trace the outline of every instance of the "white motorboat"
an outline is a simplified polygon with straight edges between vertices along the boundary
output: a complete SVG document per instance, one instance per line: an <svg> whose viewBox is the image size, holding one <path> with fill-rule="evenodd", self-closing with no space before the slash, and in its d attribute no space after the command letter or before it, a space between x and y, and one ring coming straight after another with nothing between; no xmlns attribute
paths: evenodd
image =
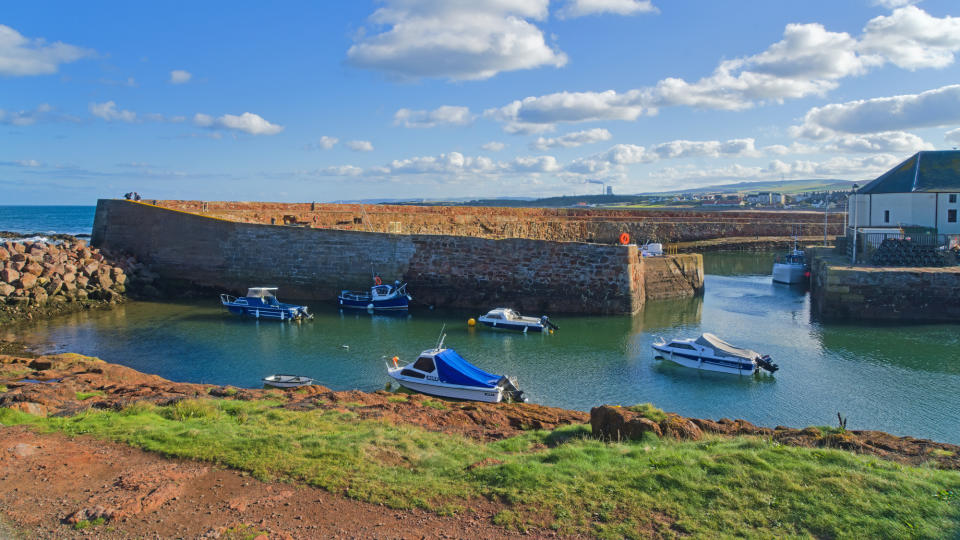
<svg viewBox="0 0 960 540"><path fill-rule="evenodd" d="M279 388L294 388L313 384L313 379L305 376L275 374L263 378L262 381L264 385Z"/></svg>
<svg viewBox="0 0 960 540"><path fill-rule="evenodd" d="M661 337L651 347L660 354L658 356L685 367L741 375L751 375L762 369L773 373L779 369L778 365L771 362L769 355L763 355L751 350L736 347L709 333L704 333L698 338L675 339L668 342Z"/></svg>
<svg viewBox="0 0 960 540"><path fill-rule="evenodd" d="M436 348L423 351L416 361L400 367L395 356L393 368L387 365L388 374L401 385L413 391L436 396L473 401L494 402L508 401L521 402L527 401L518 387L515 379L486 372L468 362L452 349L442 348L442 338Z"/></svg>
<svg viewBox="0 0 960 540"><path fill-rule="evenodd" d="M547 316L536 317L524 316L509 308L495 308L482 316L478 317L477 321L486 326L493 328L512 330L524 332L542 332L549 329L559 329L556 325L551 322Z"/></svg>
<svg viewBox="0 0 960 540"><path fill-rule="evenodd" d="M779 283L791 284L802 283L809 278L809 268L806 263L804 253L795 246L793 250L788 254L777 258L774 263L772 271L773 281Z"/></svg>

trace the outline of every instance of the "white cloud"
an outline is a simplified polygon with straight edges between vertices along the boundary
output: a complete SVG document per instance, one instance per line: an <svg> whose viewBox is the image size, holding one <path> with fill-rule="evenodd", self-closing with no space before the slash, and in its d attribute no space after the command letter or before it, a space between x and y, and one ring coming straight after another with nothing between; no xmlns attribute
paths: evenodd
<svg viewBox="0 0 960 540"><path fill-rule="evenodd" d="M913 70L920 68L942 68L954 63L954 55L960 48L960 17L951 17L937 18L914 6L908 6L895 10L890 16L878 16L867 23L859 48L865 54L878 56L902 68Z"/></svg>
<svg viewBox="0 0 960 540"><path fill-rule="evenodd" d="M316 143L310 143L305 146L304 149L309 150L329 150L333 148L339 141L339 139L335 137L326 136L322 136Z"/></svg>
<svg viewBox="0 0 960 540"><path fill-rule="evenodd" d="M110 101L102 103L89 103L89 111L95 116L101 118L107 121L120 121L129 123L137 121L137 116L135 112L127 110L117 110L115 101Z"/></svg>
<svg viewBox="0 0 960 540"><path fill-rule="evenodd" d="M431 111L423 110L412 110L404 108L400 109L395 113L394 120L395 124L410 128L430 128L442 125L456 125L460 126L470 124L474 118L468 107L454 106L442 106Z"/></svg>
<svg viewBox="0 0 960 540"><path fill-rule="evenodd" d="M920 137L910 133L901 131L876 133L861 135L841 135L833 139L826 149L830 151L843 152L876 153L886 153L911 154L923 150L935 150L934 145L925 141Z"/></svg>
<svg viewBox="0 0 960 540"><path fill-rule="evenodd" d="M225 129L245 132L254 135L274 135L281 132L285 127L273 124L256 114L248 112L238 115L225 114L217 118L207 114L200 113L194 114L194 124L198 126L213 129Z"/></svg>
<svg viewBox="0 0 960 540"><path fill-rule="evenodd" d="M498 152L504 149L506 145L504 143L496 141L492 141L482 145L481 148L488 151L494 152Z"/></svg>
<svg viewBox="0 0 960 540"><path fill-rule="evenodd" d="M183 84L189 82L193 76L190 72L183 70L172 70L170 73L170 84Z"/></svg>
<svg viewBox="0 0 960 540"><path fill-rule="evenodd" d="M0 76L21 76L44 75L56 73L61 64L72 62L96 54L93 50L57 42L48 44L43 38L29 39L25 37L11 27L0 24Z"/></svg>
<svg viewBox="0 0 960 540"><path fill-rule="evenodd" d="M837 133L851 133L855 134L889 132L915 128L948 126L960 124L960 85L952 85L915 94L875 98L828 105L814 108L806 113L803 124L792 129L793 135L814 139L825 139Z"/></svg>
<svg viewBox="0 0 960 540"><path fill-rule="evenodd" d="M919 2L921 0L873 0L873 5L884 7L888 9L894 9L896 8L914 4Z"/></svg>
<svg viewBox="0 0 960 540"><path fill-rule="evenodd" d="M949 142L960 143L960 127L949 131L945 133L945 140Z"/></svg>
<svg viewBox="0 0 960 540"><path fill-rule="evenodd" d="M632 15L642 13L655 13L659 10L654 6L650 0L568 0L567 4L557 13L561 18L568 17L570 18L590 15L607 13L621 15Z"/></svg>
<svg viewBox="0 0 960 540"><path fill-rule="evenodd" d="M641 103L643 97L640 91L634 90L621 95L612 90L602 92L562 92L536 97L528 97L496 109L489 109L484 112L485 116L507 123L506 131L513 133L528 133L552 129L552 125L559 122L579 122L609 120L634 120L645 111Z"/></svg>
<svg viewBox="0 0 960 540"><path fill-rule="evenodd" d="M21 167L25 167L34 168L41 167L43 164L39 161L32 159L27 160L18 160L14 162Z"/></svg>
<svg viewBox="0 0 960 540"><path fill-rule="evenodd" d="M699 181L704 184L720 180L737 180L795 178L869 178L880 174L902 160L902 156L898 157L890 154L879 154L860 158L836 157L820 162L799 160L791 162L775 160L764 167L735 164L716 168L705 168L694 166L667 167L650 173L650 178L675 182L680 181Z"/></svg>
<svg viewBox="0 0 960 540"><path fill-rule="evenodd" d="M359 176L363 173L363 169L352 165L344 165L342 166L333 166L323 169L320 173L325 176L351 176L349 177Z"/></svg>
<svg viewBox="0 0 960 540"><path fill-rule="evenodd" d="M359 140L355 140L344 143L351 150L361 152L369 152L374 150L373 144L369 141Z"/></svg>
<svg viewBox="0 0 960 540"><path fill-rule="evenodd" d="M437 77L458 80L472 80L489 78L500 72L548 66L562 67L567 61L566 55L548 45L541 30L528 20L542 20L548 15L548 0L492 0L484 2L473 2L462 0L382 0L383 5L369 19L375 26L388 28L382 32L370 35L362 33L355 44L347 51L348 62L357 67L382 71L405 78Z"/></svg>
<svg viewBox="0 0 960 540"><path fill-rule="evenodd" d="M32 110L10 111L0 110L0 125L29 126L45 120L77 120L73 118L57 115L53 113L53 107L46 103L42 103Z"/></svg>
<svg viewBox="0 0 960 540"><path fill-rule="evenodd" d="M659 144L651 148L651 152L657 155L658 159L675 159L695 157L744 156L754 156L758 154L755 147L755 141L751 138L744 139L733 139L726 141L699 141L677 140Z"/></svg>
<svg viewBox="0 0 960 540"><path fill-rule="evenodd" d="M593 129L569 133L555 138L548 138L540 137L535 141L530 144L531 148L538 150L546 150L550 148L567 148L576 147L597 142L609 140L613 137L608 130L603 128L595 128Z"/></svg>

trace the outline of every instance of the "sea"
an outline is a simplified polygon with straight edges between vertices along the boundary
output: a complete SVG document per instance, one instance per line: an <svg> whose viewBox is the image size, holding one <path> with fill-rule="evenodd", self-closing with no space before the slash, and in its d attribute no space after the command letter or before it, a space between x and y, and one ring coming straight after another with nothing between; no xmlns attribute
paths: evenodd
<svg viewBox="0 0 960 540"><path fill-rule="evenodd" d="M307 302L316 319L300 324L237 318L222 309L217 298L124 303L112 310L83 312L43 321L32 321L0 329L0 339L15 338L42 352L77 352L176 380L258 388L262 377L275 373L303 374L334 390L379 390L389 382L384 366L395 355L408 362L446 333L445 344L486 371L515 376L533 403L587 411L595 405L651 403L667 411L700 418L742 418L763 426L837 425L837 413L847 418L850 429L872 429L960 444L960 324L919 324L827 323L815 319L807 289L772 283L770 274L775 253L705 253L705 293L701 297L650 302L635 316L578 316L549 314L560 329L553 334L518 334L467 326L467 320L482 313L462 310L414 309L407 315L384 316L338 310L334 302ZM781 368L776 374L744 377L703 372L656 359L650 346L657 338L694 337L709 331L735 344L769 354ZM0 207L0 229L26 233L90 233L94 207Z"/></svg>

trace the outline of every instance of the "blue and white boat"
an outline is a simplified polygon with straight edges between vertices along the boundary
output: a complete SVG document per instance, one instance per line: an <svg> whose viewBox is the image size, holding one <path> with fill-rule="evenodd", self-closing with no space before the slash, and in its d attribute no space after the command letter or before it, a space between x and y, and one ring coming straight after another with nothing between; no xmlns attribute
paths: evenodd
<svg viewBox="0 0 960 540"><path fill-rule="evenodd" d="M339 307L346 308L364 309L378 311L397 311L408 310L410 301L413 297L406 293L406 283L402 283L398 280L392 284L383 284L380 277L374 277L374 283L369 292L343 290L338 298Z"/></svg>
<svg viewBox="0 0 960 540"><path fill-rule="evenodd" d="M668 360L685 367L731 374L751 375L763 369L772 373L778 370L778 365L771 362L769 355L763 355L751 350L736 347L709 333L704 333L698 338L675 339L668 342L662 338L652 344L652 348L659 353L657 357Z"/></svg>
<svg viewBox="0 0 960 540"><path fill-rule="evenodd" d="M494 403L504 401L525 402L526 398L518 387L515 379L486 372L470 363L452 349L443 348L443 338L436 348L423 351L415 361L401 367L394 358L394 367L387 366L388 375L397 381L400 385L417 392L441 397Z"/></svg>
<svg viewBox="0 0 960 540"><path fill-rule="evenodd" d="M508 308L495 308L477 319L479 323L492 328L520 331L525 333L530 332L542 332L548 329L559 329L556 325L551 322L547 316L535 317L523 316L512 309Z"/></svg>
<svg viewBox="0 0 960 540"><path fill-rule="evenodd" d="M221 294L220 299L222 304L230 313L254 317L258 319L262 318L282 320L297 320L313 318L306 306L282 303L275 296L276 287L257 287L249 288L245 297L236 297L226 294Z"/></svg>

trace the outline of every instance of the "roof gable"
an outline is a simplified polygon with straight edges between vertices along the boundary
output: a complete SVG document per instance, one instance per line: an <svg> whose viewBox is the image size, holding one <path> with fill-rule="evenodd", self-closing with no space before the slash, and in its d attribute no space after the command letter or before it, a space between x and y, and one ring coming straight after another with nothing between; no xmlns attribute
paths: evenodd
<svg viewBox="0 0 960 540"><path fill-rule="evenodd" d="M960 151L952 150L950 151L925 151L919 152L888 171L859 190L858 193L869 194L893 193L930 192L960 192Z"/></svg>

